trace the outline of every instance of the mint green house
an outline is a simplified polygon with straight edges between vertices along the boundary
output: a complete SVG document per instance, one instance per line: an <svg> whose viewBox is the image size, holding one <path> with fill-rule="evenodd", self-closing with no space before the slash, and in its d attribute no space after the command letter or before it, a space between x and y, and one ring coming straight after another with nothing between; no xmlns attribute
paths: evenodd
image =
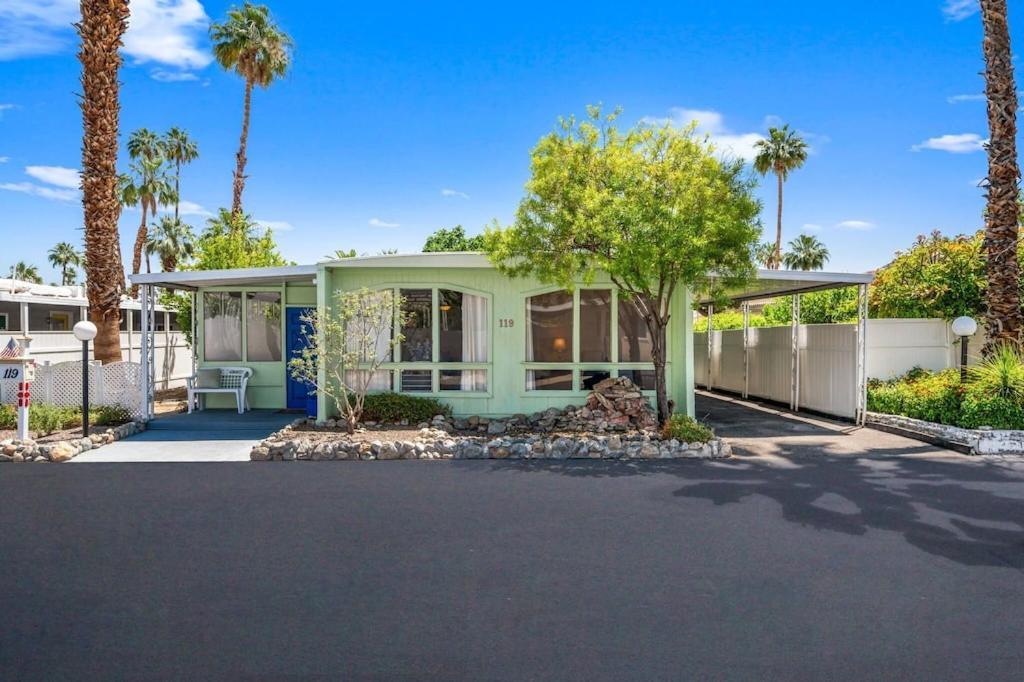
<svg viewBox="0 0 1024 682"><path fill-rule="evenodd" d="M189 291L194 295L193 335L197 368L244 367L253 370L246 391L252 408L279 409L310 409L309 388L291 378L285 363L302 345L300 317L308 310L326 311L338 290L391 289L402 296L405 307L404 340L373 379L373 388L433 397L450 405L456 415L496 416L525 413L581 402L595 383L610 376L627 376L653 397L654 381L649 332L631 301L620 295L606 276L568 291L527 278L512 279L498 272L481 253L425 253L421 254L360 257L308 265L256 269L140 274L130 278L142 288L144 310L153 308L153 286ZM667 341L667 389L675 411L694 415L693 299L686 291L676 296ZM755 287L737 294L737 300L836 285L827 273L761 272ZM316 399L316 415L321 421L337 413L321 394ZM208 395L208 407L235 407L231 395ZM154 356L143 352L143 375L151 376Z"/></svg>

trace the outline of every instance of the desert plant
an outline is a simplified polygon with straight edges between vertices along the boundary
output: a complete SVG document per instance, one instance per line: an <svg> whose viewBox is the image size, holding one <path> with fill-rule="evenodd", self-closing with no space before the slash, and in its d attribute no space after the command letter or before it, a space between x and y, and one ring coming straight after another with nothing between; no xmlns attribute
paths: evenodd
<svg viewBox="0 0 1024 682"><path fill-rule="evenodd" d="M1004 342L995 346L988 356L984 358L975 366L969 368L968 375L972 388L982 394L1018 402L1024 402L1024 353L1017 345Z"/></svg>
<svg viewBox="0 0 1024 682"><path fill-rule="evenodd" d="M390 289L372 291L364 288L357 291L338 291L322 317L311 311L301 316L304 347L288 364L291 376L333 399L345 420L349 433L353 433L362 416L366 398L379 368L392 357L394 349L405 338L394 330L402 327L402 299Z"/></svg>
<svg viewBox="0 0 1024 682"><path fill-rule="evenodd" d="M662 427L662 437L667 440L674 439L687 443L700 442L707 442L715 437L712 429L687 415L674 413Z"/></svg>

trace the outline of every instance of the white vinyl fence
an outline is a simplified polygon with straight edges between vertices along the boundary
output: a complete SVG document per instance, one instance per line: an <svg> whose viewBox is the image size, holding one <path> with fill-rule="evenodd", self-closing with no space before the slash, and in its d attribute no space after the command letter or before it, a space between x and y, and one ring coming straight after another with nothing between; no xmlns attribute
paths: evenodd
<svg viewBox="0 0 1024 682"><path fill-rule="evenodd" d="M137 363L123 362L104 365L91 362L88 369L88 381L91 405L124 406L136 419L144 416L142 397L142 379L141 366ZM37 363L35 380L31 385L31 402L67 406L80 406L82 402L82 362L78 361L52 364L48 362ZM16 404L17 382L0 380L0 404Z"/></svg>
<svg viewBox="0 0 1024 682"><path fill-rule="evenodd" d="M822 324L798 326L799 362L799 407L853 419L856 411L857 363L857 324ZM929 319L872 319L867 321L866 365L868 378L888 379L902 374L915 367L938 370L959 366L960 348L946 321ZM792 326L748 329L746 393L750 396L788 404L791 396L792 376ZM711 332L710 387L742 394L744 390L744 362L743 329ZM709 386L707 333L694 333L694 362L695 384ZM977 357L984 339L979 334L970 340L969 353L972 359Z"/></svg>
<svg viewBox="0 0 1024 682"><path fill-rule="evenodd" d="M192 353L185 341L184 335L179 331L158 331L154 333L156 365L155 364L156 390L185 386L185 379L192 374ZM31 355L40 365L44 362L56 363L63 362L77 362L81 360L81 343L75 339L72 332L51 332L31 331L32 339L30 349ZM120 332L123 361L139 363L141 358L141 334L137 331L132 333ZM6 346L12 334L0 333L0 347ZM15 332L13 338L20 340L20 332Z"/></svg>

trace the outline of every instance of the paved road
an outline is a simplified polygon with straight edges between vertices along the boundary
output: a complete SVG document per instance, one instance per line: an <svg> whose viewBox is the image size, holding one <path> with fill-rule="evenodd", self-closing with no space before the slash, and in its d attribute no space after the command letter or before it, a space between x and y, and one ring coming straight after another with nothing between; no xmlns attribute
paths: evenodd
<svg viewBox="0 0 1024 682"><path fill-rule="evenodd" d="M1024 660L1024 473L1010 464L941 454L892 457L781 446L767 456L744 455L726 463L303 462L297 463L10 465L0 468L0 679L315 677L343 679L1018 679ZM771 431L779 417L751 415Z"/></svg>

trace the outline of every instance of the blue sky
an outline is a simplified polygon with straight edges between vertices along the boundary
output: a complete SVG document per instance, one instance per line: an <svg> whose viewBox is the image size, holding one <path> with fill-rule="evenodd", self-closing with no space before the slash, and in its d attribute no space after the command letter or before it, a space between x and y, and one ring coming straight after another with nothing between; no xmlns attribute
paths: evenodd
<svg viewBox="0 0 1024 682"><path fill-rule="evenodd" d="M980 143L987 135L983 92L980 23L974 0L910 0L903 2L691 2L558 4L269 2L276 19L295 39L294 69L284 81L254 95L245 208L273 227L285 257L309 263L336 249L418 251L428 233L460 222L473 234L491 221L510 221L528 175L529 150L563 115L582 113L589 102L622 107L627 125L643 118L696 119L721 145L741 154L775 121L787 122L807 135L815 152L786 185L784 238L811 231L832 250L831 270L864 270L881 265L919 234L938 229L951 235L980 228L986 160ZM0 17L0 274L20 259L40 265L48 281L58 278L45 262L45 252L58 240L80 242L82 218L74 173L80 162L79 68L73 30L78 0L3 0ZM122 79L122 139L134 128L184 126L199 142L201 157L184 172L182 193L195 228L204 225L204 213L230 204L232 172L240 125L242 82L210 62L205 27L223 16L230 3L192 0L134 0ZM770 177L761 185L766 232L774 231L774 183ZM129 260L138 214L126 211L121 223L124 255ZM1011 29L1024 20L1011 14Z"/></svg>

